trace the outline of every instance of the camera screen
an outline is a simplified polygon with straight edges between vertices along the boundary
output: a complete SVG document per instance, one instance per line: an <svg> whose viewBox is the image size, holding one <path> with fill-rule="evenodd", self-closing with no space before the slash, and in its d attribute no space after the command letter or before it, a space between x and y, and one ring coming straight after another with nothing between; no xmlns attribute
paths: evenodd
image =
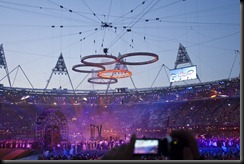
<svg viewBox="0 0 244 164"><path fill-rule="evenodd" d="M159 139L136 139L134 147L134 155L158 155L159 153Z"/></svg>

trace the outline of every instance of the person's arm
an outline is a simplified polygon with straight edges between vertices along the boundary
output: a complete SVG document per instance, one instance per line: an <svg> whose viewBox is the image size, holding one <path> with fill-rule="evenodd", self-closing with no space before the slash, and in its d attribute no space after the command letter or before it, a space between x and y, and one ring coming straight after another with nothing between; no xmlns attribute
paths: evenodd
<svg viewBox="0 0 244 164"><path fill-rule="evenodd" d="M183 142L185 146L184 147L182 153L182 160L196 160L200 159L200 154L198 146L197 141L194 137L191 132L186 130L180 129L181 130L176 130L171 132L170 136L178 139L182 142Z"/></svg>
<svg viewBox="0 0 244 164"><path fill-rule="evenodd" d="M184 130L174 130L176 131L172 131L170 135L171 137L176 138L181 142L183 143L184 147L182 147L182 151L180 151L177 149L176 148L174 152L170 152L167 157L171 160L196 160L200 159L200 154L198 148L197 142L193 135L188 131ZM105 160L140 160L141 158L141 156L134 156L133 153L136 136L134 133L131 138L129 143L127 144L122 145L118 147L116 147L104 154L104 156L100 159ZM179 153L181 154L176 154Z"/></svg>

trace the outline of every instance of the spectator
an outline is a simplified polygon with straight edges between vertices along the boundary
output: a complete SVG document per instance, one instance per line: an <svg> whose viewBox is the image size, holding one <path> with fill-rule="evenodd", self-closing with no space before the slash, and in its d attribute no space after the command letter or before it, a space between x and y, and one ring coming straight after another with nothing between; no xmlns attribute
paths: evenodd
<svg viewBox="0 0 244 164"><path fill-rule="evenodd" d="M178 149L170 149L174 151L169 153L168 154L168 159L173 160L196 160L200 159L200 154L198 148L197 142L194 137L191 133L185 130L174 130L170 135L171 137L176 138L184 145L182 151L178 151ZM114 148L106 153L102 158L102 160L132 160L141 159L141 157L133 155L134 145L136 137L136 136L137 135L133 134L129 143L128 144L124 144L119 147Z"/></svg>

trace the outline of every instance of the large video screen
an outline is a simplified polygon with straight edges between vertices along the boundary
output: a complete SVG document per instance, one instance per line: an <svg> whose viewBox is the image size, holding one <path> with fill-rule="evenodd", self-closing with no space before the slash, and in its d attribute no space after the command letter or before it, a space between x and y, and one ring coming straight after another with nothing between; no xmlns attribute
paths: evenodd
<svg viewBox="0 0 244 164"><path fill-rule="evenodd" d="M197 78L196 69L196 65L188 67L184 67L176 69L172 69L168 70L170 71L170 82L173 82L182 81L195 79Z"/></svg>

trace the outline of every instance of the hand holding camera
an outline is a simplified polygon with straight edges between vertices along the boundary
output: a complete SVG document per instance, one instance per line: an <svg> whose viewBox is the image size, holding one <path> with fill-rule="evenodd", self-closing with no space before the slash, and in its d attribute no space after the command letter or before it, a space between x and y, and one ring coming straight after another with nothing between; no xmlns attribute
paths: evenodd
<svg viewBox="0 0 244 164"><path fill-rule="evenodd" d="M129 143L113 149L106 153L102 159L105 160L133 160L137 159L140 160L142 155L151 155L155 156L160 155L167 157L171 160L195 160L200 158L200 154L199 152L197 143L195 139L189 131L183 130L175 130L177 131L172 131L171 134L162 139L152 138L136 138L135 134L133 134Z"/></svg>

